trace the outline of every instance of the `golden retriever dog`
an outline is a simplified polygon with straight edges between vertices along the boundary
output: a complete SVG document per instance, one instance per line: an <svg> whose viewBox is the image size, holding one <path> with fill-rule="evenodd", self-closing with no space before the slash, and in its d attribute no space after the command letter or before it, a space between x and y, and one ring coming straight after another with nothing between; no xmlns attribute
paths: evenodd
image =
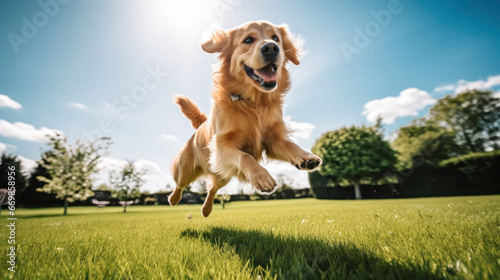
<svg viewBox="0 0 500 280"><path fill-rule="evenodd" d="M287 25L275 25L265 21L246 23L228 31L219 29L214 31L208 40L200 45L206 53L218 53L219 64L213 75L212 105L210 119L191 101L183 96L177 95L174 100L197 131L179 151L173 163L172 169L176 187L169 199L170 205L177 205L181 198L183 189L202 175L206 178L208 193L201 212L204 217L208 217L212 210L214 197L219 189L223 187L235 176L242 182L247 182L260 191L265 192L272 192L277 184L268 171L259 164L265 154L267 158L289 162L297 168L310 171L316 169L321 163L321 158L303 150L289 138L290 132L284 123L282 107L285 96L290 88L290 76L285 66L288 61L298 66L301 53L301 41L290 33Z"/></svg>

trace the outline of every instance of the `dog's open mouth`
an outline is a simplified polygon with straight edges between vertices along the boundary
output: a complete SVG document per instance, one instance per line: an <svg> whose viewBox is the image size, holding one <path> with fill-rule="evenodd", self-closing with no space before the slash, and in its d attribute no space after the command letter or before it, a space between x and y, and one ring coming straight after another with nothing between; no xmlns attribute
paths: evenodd
<svg viewBox="0 0 500 280"><path fill-rule="evenodd" d="M277 66L273 63L271 63L260 69L255 70L252 68L244 64L244 68L248 76L259 83L261 86L267 89L272 89L276 86L277 82L276 82L278 77Z"/></svg>

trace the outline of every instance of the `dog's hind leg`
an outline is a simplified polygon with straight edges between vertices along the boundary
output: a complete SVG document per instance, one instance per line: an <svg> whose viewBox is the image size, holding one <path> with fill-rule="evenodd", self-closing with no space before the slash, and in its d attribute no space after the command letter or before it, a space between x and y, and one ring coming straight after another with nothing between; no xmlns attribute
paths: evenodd
<svg viewBox="0 0 500 280"><path fill-rule="evenodd" d="M193 138L191 138L186 144L179 152L172 166L174 178L176 185L175 189L168 199L170 205L174 206L178 204L182 197L182 193L184 188L197 179L202 173L202 167L196 166L194 157L193 142Z"/></svg>
<svg viewBox="0 0 500 280"><path fill-rule="evenodd" d="M201 174L202 173L200 168L196 168L198 169L193 170L190 172L185 172L188 174L183 174L178 177L178 179L173 179L175 180L177 185L175 189L169 197L168 200L170 205L174 206L178 204L182 197L182 193L184 188L197 179ZM181 173L183 172L178 172Z"/></svg>
<svg viewBox="0 0 500 280"><path fill-rule="evenodd" d="M221 179L219 178L215 175L211 175L209 180L207 180L208 189L208 193L204 203L202 207L201 212L204 217L208 217L210 214L213 208L213 204L215 196L218 190L225 186L229 181L227 180Z"/></svg>

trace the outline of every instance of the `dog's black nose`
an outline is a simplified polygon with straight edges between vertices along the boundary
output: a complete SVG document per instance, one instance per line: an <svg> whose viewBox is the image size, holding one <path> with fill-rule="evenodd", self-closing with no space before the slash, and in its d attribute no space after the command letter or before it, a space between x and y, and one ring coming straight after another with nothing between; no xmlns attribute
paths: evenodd
<svg viewBox="0 0 500 280"><path fill-rule="evenodd" d="M276 43L272 42L268 42L270 43L265 43L261 48L261 52L263 56L266 61L275 61L279 52L279 47Z"/></svg>
<svg viewBox="0 0 500 280"><path fill-rule="evenodd" d="M274 54L278 54L279 52L279 47L276 43L270 42L265 44L261 47L261 50L262 54L270 54L268 55Z"/></svg>

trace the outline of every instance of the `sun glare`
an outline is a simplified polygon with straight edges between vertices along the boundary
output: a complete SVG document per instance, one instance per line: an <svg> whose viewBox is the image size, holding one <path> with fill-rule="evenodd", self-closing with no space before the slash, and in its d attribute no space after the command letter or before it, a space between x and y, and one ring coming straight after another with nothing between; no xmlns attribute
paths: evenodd
<svg viewBox="0 0 500 280"><path fill-rule="evenodd" d="M160 56L164 55L165 51L165 46L181 45L186 48L198 48L198 40L201 40L203 32L208 29L212 23L220 20L213 6L211 1L205 1L193 0L189 1L165 0L147 0L134 2L131 12L134 32L133 36L137 39L140 48L144 48L153 55Z"/></svg>
<svg viewBox="0 0 500 280"><path fill-rule="evenodd" d="M211 22L217 20L216 14L211 4L211 1L202 1L168 0L150 0L137 2L140 10L140 18L139 20L149 28L153 28L154 31L168 29L169 31L181 34L196 32L200 33L200 31L207 28Z"/></svg>

